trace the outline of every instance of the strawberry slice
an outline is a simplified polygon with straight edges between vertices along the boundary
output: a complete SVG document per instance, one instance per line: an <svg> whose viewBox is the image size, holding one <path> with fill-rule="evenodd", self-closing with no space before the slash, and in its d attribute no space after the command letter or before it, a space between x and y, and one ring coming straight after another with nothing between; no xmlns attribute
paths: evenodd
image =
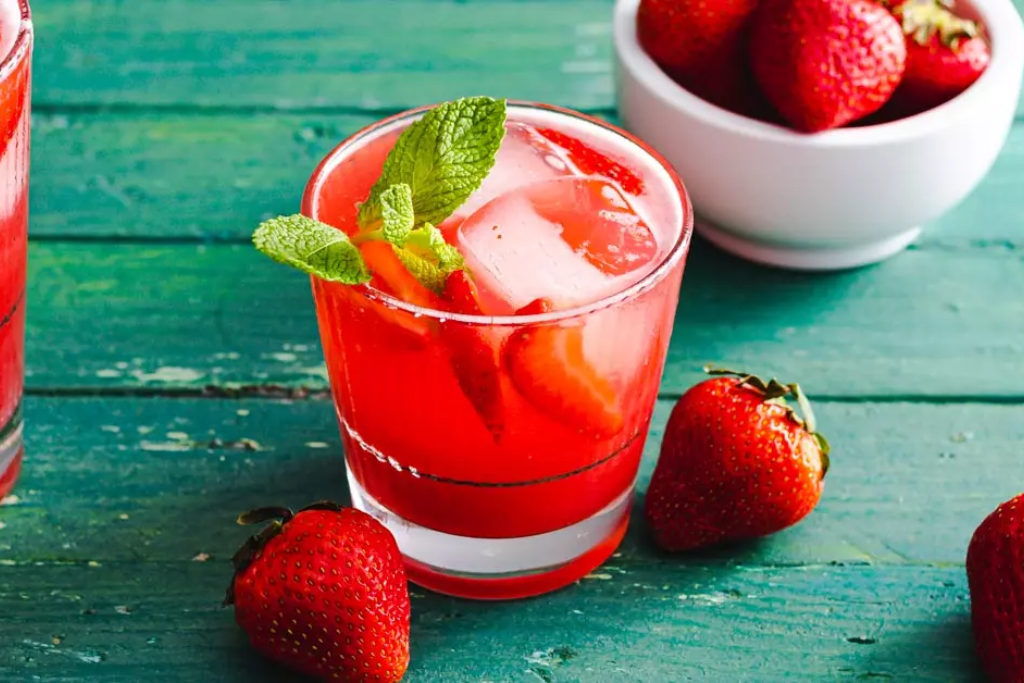
<svg viewBox="0 0 1024 683"><path fill-rule="evenodd" d="M518 329L510 337L505 348L505 366L515 387L534 407L579 431L599 439L611 437L622 430L625 423L612 385L589 364L584 356L582 329L578 327L536 326ZM538 299L517 311L517 315L530 315L553 311L553 303L544 299Z"/></svg>
<svg viewBox="0 0 1024 683"><path fill-rule="evenodd" d="M426 308L439 309L438 297L417 281L396 256L389 243L372 241L362 245L360 249L367 267L373 275L372 285L377 289L388 293L406 302ZM380 318L392 325L406 346L422 348L429 344L431 337L431 330L428 318L412 316L408 313L378 303L370 307Z"/></svg>
<svg viewBox="0 0 1024 683"><path fill-rule="evenodd" d="M19 125L25 113L29 83L29 68L26 62L17 68L0 90L0 144L0 156L6 151L7 147L16 134Z"/></svg>
<svg viewBox="0 0 1024 683"><path fill-rule="evenodd" d="M602 177L615 182L626 192L634 196L640 196L644 190L644 183L637 174L623 164L614 160L578 139L556 130L545 128L538 128L538 133L562 149L570 160L582 174Z"/></svg>
<svg viewBox="0 0 1024 683"><path fill-rule="evenodd" d="M505 426L505 415L501 381L501 372L496 345L488 338L485 328L460 322L450 321L440 323L439 333L450 354L450 361L460 387L480 416L496 442L500 442ZM475 286L464 269L448 275L442 297L452 312L470 315L484 315Z"/></svg>

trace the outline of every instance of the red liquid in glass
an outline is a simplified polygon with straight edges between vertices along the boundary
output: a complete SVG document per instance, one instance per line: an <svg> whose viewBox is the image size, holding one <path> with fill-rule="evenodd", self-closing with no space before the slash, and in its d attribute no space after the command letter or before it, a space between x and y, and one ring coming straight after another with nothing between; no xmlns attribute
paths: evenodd
<svg viewBox="0 0 1024 683"><path fill-rule="evenodd" d="M31 34L27 31L19 38L22 22L21 9L14 2L5 2L0 9L0 50L7 58L3 64L3 78L0 82L0 497L10 491L18 474L22 455L20 440L20 408L23 384L25 299L27 244L28 183L30 110L30 64Z"/></svg>

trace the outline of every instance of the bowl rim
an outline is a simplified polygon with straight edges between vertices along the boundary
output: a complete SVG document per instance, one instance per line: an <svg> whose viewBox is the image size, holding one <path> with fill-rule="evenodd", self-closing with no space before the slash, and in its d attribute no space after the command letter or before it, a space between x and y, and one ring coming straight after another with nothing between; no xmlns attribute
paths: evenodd
<svg viewBox="0 0 1024 683"><path fill-rule="evenodd" d="M649 94L674 109L705 124L740 136L780 145L804 148L842 148L884 145L894 141L923 138L946 129L960 121L974 117L977 110L984 107L986 101L999 95L1008 81L1016 80L1018 90L1024 63L1024 24L1011 0L969 0L986 29L992 54L989 66L978 80L962 94L939 106L922 113L890 122L868 126L836 129L814 134L803 133L727 111L696 96L673 81L640 46L636 30L636 18L640 0L617 0L614 11L613 38L620 68L628 70Z"/></svg>

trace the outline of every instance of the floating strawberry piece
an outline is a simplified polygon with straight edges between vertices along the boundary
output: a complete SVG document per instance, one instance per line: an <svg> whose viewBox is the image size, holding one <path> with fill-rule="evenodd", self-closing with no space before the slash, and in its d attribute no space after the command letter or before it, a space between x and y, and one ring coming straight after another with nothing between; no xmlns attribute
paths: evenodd
<svg viewBox="0 0 1024 683"><path fill-rule="evenodd" d="M712 103L735 112L762 119L757 90L754 85L747 59L747 39L753 13L759 0L641 0L637 18L638 38L644 49L665 72L690 92Z"/></svg>
<svg viewBox="0 0 1024 683"><path fill-rule="evenodd" d="M367 265L373 276L372 283L374 287L406 302L426 308L436 307L438 301L436 296L415 278L396 256L391 245L385 242L371 241L361 245L360 250Z"/></svg>
<svg viewBox="0 0 1024 683"><path fill-rule="evenodd" d="M454 321L446 321L439 324L440 337L450 352L450 361L460 387L476 410L496 441L500 441L505 428L505 413L502 395L501 371L496 346L488 336L486 327ZM483 315L476 289L465 270L458 270L448 276L442 298L450 311L462 314L479 316Z"/></svg>
<svg viewBox="0 0 1024 683"><path fill-rule="evenodd" d="M0 88L0 132L0 155L6 152L7 147L16 134L18 126L26 112L27 100L26 96L29 85L29 67L26 59L23 64L19 66Z"/></svg>
<svg viewBox="0 0 1024 683"><path fill-rule="evenodd" d="M373 681L381 683L397 683L404 676L409 660L410 601L402 556L392 535L384 526L362 511L319 502L294 514L286 508L264 508L240 516L239 523L252 524L273 520L267 527L247 541L234 557L236 573L224 603L235 606L235 618L258 652L320 681Z"/></svg>
<svg viewBox="0 0 1024 683"><path fill-rule="evenodd" d="M424 308L435 309L440 308L438 297L416 280L396 256L390 244L383 242L368 242L359 247L366 264L373 275L372 285L377 289L404 301ZM416 317L404 311L390 308L376 301L370 308L384 321L396 327L406 344L415 347L425 347L431 342L431 332L429 322L425 317Z"/></svg>
<svg viewBox="0 0 1024 683"><path fill-rule="evenodd" d="M536 132L562 149L568 159L580 173L604 178L617 183L626 193L637 196L643 193L644 187L642 179L632 170L619 161L614 160L578 139L557 130L546 128L537 128Z"/></svg>
<svg viewBox="0 0 1024 683"><path fill-rule="evenodd" d="M881 5L869 0L764 0L756 11L750 42L750 57L755 77L770 102L793 128L806 132L817 132L842 126L875 112L887 102L899 84L905 68L907 50L899 22Z"/></svg>
<svg viewBox="0 0 1024 683"><path fill-rule="evenodd" d="M540 315L554 312L556 308L553 302L548 299L543 298L539 298L522 307L516 311L516 316L527 316Z"/></svg>
<svg viewBox="0 0 1024 683"><path fill-rule="evenodd" d="M973 534L967 553L966 568L971 600L972 626L977 656L992 683L1017 683L1024 679L1024 605L1019 597L1024 594L1024 493L1001 505L985 519Z"/></svg>
<svg viewBox="0 0 1024 683"><path fill-rule="evenodd" d="M908 116L928 110L954 98L973 84L987 68L991 57L988 45L982 36L978 24L955 15L939 0L911 0L895 8L893 14L901 20L906 37L907 53L906 71L901 84L893 97L892 106L901 116Z"/></svg>
<svg viewBox="0 0 1024 683"><path fill-rule="evenodd" d="M624 421L613 386L596 372L584 357L582 328L552 325L536 325L517 329L508 339L505 349L505 366L515 387L534 407L569 427L599 439L614 436L623 429ZM517 315L530 315L549 312L555 308L550 301L541 299L531 303L517 311Z"/></svg>
<svg viewBox="0 0 1024 683"><path fill-rule="evenodd" d="M646 496L645 512L659 546L671 551L685 551L729 541L765 536L791 526L806 516L818 504L828 463L828 444L816 431L809 404L797 385L783 385L773 380L767 384L754 376L738 375L709 379L688 390L674 407L665 432L660 456ZM783 401L788 396L798 399L804 416L801 420Z"/></svg>

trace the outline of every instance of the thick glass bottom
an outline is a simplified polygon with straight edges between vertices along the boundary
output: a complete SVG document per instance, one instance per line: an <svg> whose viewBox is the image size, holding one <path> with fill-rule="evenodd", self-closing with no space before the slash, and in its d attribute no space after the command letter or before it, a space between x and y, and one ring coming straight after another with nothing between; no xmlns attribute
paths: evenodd
<svg viewBox="0 0 1024 683"><path fill-rule="evenodd" d="M0 497L6 496L12 489L20 472L23 455L23 446L22 435L23 427L20 407L6 425L0 426Z"/></svg>
<svg viewBox="0 0 1024 683"><path fill-rule="evenodd" d="M632 485L601 511L579 523L552 532L520 538L474 538L443 533L409 522L382 505L368 494L349 471L348 477L353 505L376 518L393 533L406 560L407 572L412 582L434 591L466 598L494 600L523 598L549 592L570 584L590 573L615 551L627 530L633 494Z"/></svg>

